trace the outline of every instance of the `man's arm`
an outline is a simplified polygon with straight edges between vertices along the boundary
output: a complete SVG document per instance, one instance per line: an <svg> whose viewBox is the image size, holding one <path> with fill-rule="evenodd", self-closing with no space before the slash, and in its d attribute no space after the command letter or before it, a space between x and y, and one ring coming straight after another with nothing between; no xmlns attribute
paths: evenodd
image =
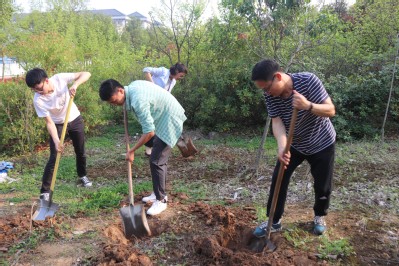
<svg viewBox="0 0 399 266"><path fill-rule="evenodd" d="M151 73L147 72L144 72L144 76L145 80L149 81L153 83L154 83L152 77Z"/></svg>
<svg viewBox="0 0 399 266"><path fill-rule="evenodd" d="M62 152L62 147L59 147L60 139L59 139L56 127L53 121L50 116L46 116L45 118L46 124L47 129L52 139L55 144L55 147L57 151Z"/></svg>
<svg viewBox="0 0 399 266"><path fill-rule="evenodd" d="M76 93L77 88L82 84L86 82L91 76L91 73L87 72L76 72L78 73L74 73L74 81L72 85L69 89L69 90L71 97L74 97Z"/></svg>
<svg viewBox="0 0 399 266"><path fill-rule="evenodd" d="M290 152L284 154L285 148L287 144L287 139L286 130L282 120L280 117L274 117L276 118L272 118L272 126L273 134L275 137L277 141L278 147L278 157L279 161L284 163L286 165L290 164L289 163L290 157Z"/></svg>
<svg viewBox="0 0 399 266"><path fill-rule="evenodd" d="M134 158L134 154L137 149L138 149L150 140L155 134L155 133L156 132L152 131L147 133L141 135L141 136L137 142L134 146L134 147L130 149L128 153L126 155L126 159L130 161L131 162L133 162Z"/></svg>
<svg viewBox="0 0 399 266"><path fill-rule="evenodd" d="M335 107L330 97L326 99L320 104L313 103L308 100L302 95L296 91L294 89L293 107L298 109L299 110L308 110L314 114L315 115L323 117L333 117L335 114Z"/></svg>

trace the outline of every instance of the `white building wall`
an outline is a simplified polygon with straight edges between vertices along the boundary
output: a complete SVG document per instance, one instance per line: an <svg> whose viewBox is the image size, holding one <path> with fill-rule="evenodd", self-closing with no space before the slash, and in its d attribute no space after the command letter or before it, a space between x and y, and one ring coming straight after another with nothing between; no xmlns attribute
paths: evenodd
<svg viewBox="0 0 399 266"><path fill-rule="evenodd" d="M9 78L7 77L12 77L21 76L26 72L21 66L14 61L11 62L7 60L7 61L4 66L4 77ZM3 72L3 64L1 60L0 62L0 78L2 78Z"/></svg>

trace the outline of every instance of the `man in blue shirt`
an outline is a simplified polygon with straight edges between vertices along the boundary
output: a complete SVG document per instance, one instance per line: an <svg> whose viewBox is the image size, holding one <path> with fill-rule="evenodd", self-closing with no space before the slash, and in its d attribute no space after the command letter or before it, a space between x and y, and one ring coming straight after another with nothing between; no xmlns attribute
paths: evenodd
<svg viewBox="0 0 399 266"><path fill-rule="evenodd" d="M147 214L152 215L156 215L167 209L166 181L168 160L171 153L171 149L177 142L183 131L183 124L186 119L185 111L173 95L160 87L148 81L135 81L124 87L117 80L110 79L102 82L99 90L99 94L101 99L108 102L113 105L125 105L126 109L132 111L136 116L142 127L143 134L126 155L126 159L133 162L136 151L153 137L153 150L150 159L150 165L154 193L142 200L148 202L155 200L150 209L148 209Z"/></svg>
<svg viewBox="0 0 399 266"><path fill-rule="evenodd" d="M329 206L332 184L334 162L336 133L329 118L335 116L335 107L321 82L316 75L307 72L291 74L282 72L278 63L272 60L263 60L255 65L252 71L252 79L257 87L264 91L268 114L272 119L273 133L278 143L278 160L273 174L267 207L267 216L269 214L280 163L284 164L287 169L284 173L271 229L275 231L281 230L281 222L290 178L296 167L305 160L309 162L314 180L315 199L314 210L314 232L319 235L323 234L326 229L325 217ZM288 153L284 152L287 141L287 135L293 110L294 107L299 110L294 132L293 141ZM267 225L266 221L256 228L254 235L261 237L265 236Z"/></svg>

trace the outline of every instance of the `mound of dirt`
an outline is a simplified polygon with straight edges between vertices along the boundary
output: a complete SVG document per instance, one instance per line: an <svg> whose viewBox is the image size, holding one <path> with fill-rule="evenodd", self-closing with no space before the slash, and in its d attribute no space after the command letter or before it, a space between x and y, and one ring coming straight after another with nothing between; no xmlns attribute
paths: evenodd
<svg viewBox="0 0 399 266"><path fill-rule="evenodd" d="M258 239L252 235L253 229L248 223L254 219L254 214L241 209L227 208L223 206L210 206L201 202L197 202L192 208L193 212L198 212L199 218L204 219L206 224L217 228L213 234L209 236L202 236L194 238L194 245L196 253L200 254L207 260L209 264L234 265L285 265L289 264L294 265L323 265L324 262L317 263L314 255L292 249L279 232L272 235L271 240L277 247L276 251L272 253L266 248L261 252L256 252L251 248L251 244Z"/></svg>
<svg viewBox="0 0 399 266"><path fill-rule="evenodd" d="M30 222L31 218L31 212L30 208L18 208L18 215L13 215L1 217L0 222L0 249L6 251L12 246L25 237L29 234L31 226ZM50 226L50 224L46 222L32 222L32 229L37 227L41 228L45 228Z"/></svg>
<svg viewBox="0 0 399 266"><path fill-rule="evenodd" d="M103 257L99 258L98 265L104 266L123 265L133 265L148 266L153 265L149 257L141 253L135 249L128 245L124 245L110 244L103 247Z"/></svg>
<svg viewBox="0 0 399 266"><path fill-rule="evenodd" d="M107 228L104 231L105 236L108 238L111 243L119 243L124 245L128 245L129 241L125 237L121 229L116 225L112 225Z"/></svg>
<svg viewBox="0 0 399 266"><path fill-rule="evenodd" d="M125 265L133 265L148 266L153 265L150 258L135 248L134 247L134 243L135 239L130 240L126 239L119 225L111 225L104 230L104 233L109 243L104 244L103 249L103 256L97 259L97 264L102 266Z"/></svg>

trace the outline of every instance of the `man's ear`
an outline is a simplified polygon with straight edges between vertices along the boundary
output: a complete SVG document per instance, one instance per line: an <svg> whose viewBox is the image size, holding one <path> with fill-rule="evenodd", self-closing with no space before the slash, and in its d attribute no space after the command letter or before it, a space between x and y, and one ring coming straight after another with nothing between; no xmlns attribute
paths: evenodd
<svg viewBox="0 0 399 266"><path fill-rule="evenodd" d="M278 72L273 76L276 76L274 77L278 79L278 81L280 81L282 80L282 76L280 72Z"/></svg>

